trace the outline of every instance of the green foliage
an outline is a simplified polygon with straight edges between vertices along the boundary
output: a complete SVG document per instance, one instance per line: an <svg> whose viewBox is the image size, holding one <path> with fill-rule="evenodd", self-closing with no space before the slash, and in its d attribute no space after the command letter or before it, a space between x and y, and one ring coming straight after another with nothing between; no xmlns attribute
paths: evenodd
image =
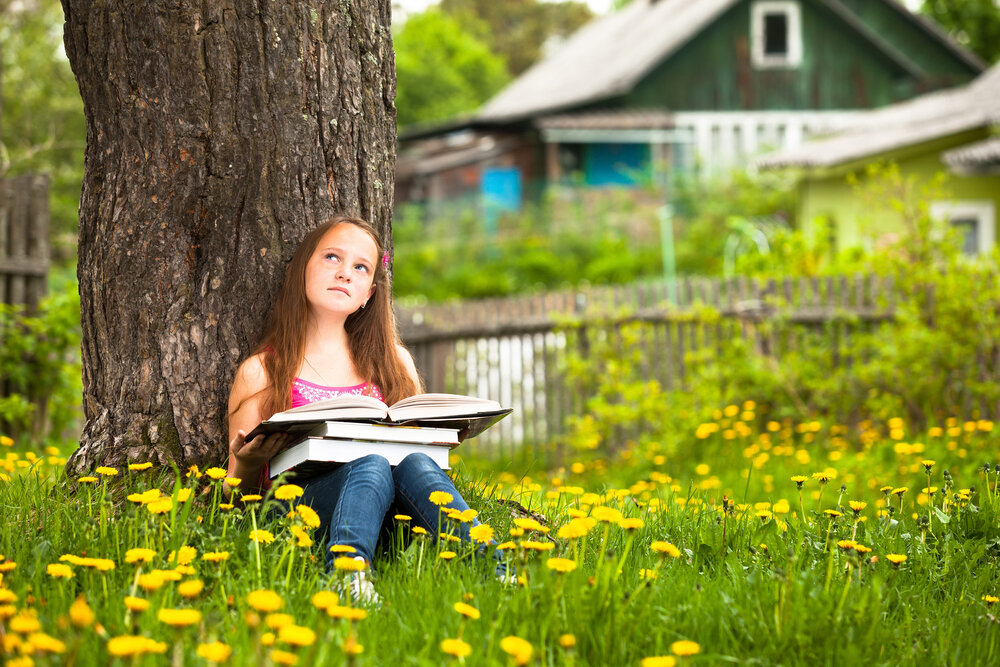
<svg viewBox="0 0 1000 667"><path fill-rule="evenodd" d="M987 63L994 63L1000 60L1000 9L995 0L924 0L919 11L938 23L960 44L972 51Z"/></svg>
<svg viewBox="0 0 1000 667"><path fill-rule="evenodd" d="M506 0L502 3L491 0L441 0L441 11L455 18L467 32L475 35L489 46L490 50L504 58L512 75L517 76L543 57L546 45L549 40L567 37L592 19L594 15L586 4L570 0L555 2L541 2L537 0Z"/></svg>
<svg viewBox="0 0 1000 667"><path fill-rule="evenodd" d="M63 14L59 0L39 0L28 4L29 8L14 9L15 2L0 6L0 37L2 96L0 134L0 175L15 175L25 173L47 173L51 175L50 204L53 241L63 251L71 251L75 243L86 134L82 100L62 44Z"/></svg>
<svg viewBox="0 0 1000 667"><path fill-rule="evenodd" d="M434 8L408 18L394 38L396 61L397 89L396 102L398 127L404 128L414 124L443 120L475 109L508 82L508 75L502 57L491 53L488 47L475 36L466 31L457 21Z"/></svg>
<svg viewBox="0 0 1000 667"><path fill-rule="evenodd" d="M62 442L66 437L73 439L81 418L81 413L80 312L79 295L75 280L68 280L40 302L37 314L27 315L22 306L0 305L0 377L5 378L6 395L0 398L0 433L18 439L27 437L50 444Z"/></svg>

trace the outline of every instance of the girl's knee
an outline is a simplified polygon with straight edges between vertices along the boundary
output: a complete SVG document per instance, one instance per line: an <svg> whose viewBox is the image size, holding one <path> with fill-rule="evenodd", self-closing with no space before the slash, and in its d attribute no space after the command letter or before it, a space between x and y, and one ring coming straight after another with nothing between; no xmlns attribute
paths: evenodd
<svg viewBox="0 0 1000 667"><path fill-rule="evenodd" d="M351 477L365 479L380 487L385 488L392 489L393 483L392 470L390 465L384 457L376 454L372 454L359 458L352 462L352 466Z"/></svg>

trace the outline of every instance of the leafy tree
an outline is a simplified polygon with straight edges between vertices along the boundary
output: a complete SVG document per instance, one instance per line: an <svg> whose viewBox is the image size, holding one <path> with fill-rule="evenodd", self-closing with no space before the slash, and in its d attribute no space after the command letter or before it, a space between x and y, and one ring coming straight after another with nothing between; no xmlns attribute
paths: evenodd
<svg viewBox="0 0 1000 667"><path fill-rule="evenodd" d="M995 0L924 0L920 11L944 27L956 41L972 51L988 63L1000 62L1000 4Z"/></svg>
<svg viewBox="0 0 1000 667"><path fill-rule="evenodd" d="M71 251L75 243L86 132L82 101L62 44L63 13L58 0L39 0L29 3L13 3L0 0L0 42L2 46L2 126L0 130L0 176L32 172L51 174L50 206L55 244Z"/></svg>
<svg viewBox="0 0 1000 667"><path fill-rule="evenodd" d="M543 57L545 46L549 40L567 37L593 18L593 14L586 4L570 0L558 2L543 2L532 0L442 0L441 10L454 18L468 31L481 37L493 52L505 58L511 75L517 76Z"/></svg>
<svg viewBox="0 0 1000 667"><path fill-rule="evenodd" d="M394 38L396 58L397 89L396 102L398 127L405 127L416 123L440 120L473 110L504 86L509 79L503 59L492 53L487 45L469 33L453 18L432 8L408 18Z"/></svg>

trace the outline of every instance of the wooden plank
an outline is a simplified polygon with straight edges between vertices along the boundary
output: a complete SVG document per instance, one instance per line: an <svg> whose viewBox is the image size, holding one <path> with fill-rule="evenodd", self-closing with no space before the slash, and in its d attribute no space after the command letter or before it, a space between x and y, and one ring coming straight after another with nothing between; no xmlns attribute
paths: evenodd
<svg viewBox="0 0 1000 667"><path fill-rule="evenodd" d="M9 223L9 181L6 179L0 179L0 263L5 263L11 261L8 251ZM9 282L9 278L6 272L0 269L0 303L9 303L8 286Z"/></svg>

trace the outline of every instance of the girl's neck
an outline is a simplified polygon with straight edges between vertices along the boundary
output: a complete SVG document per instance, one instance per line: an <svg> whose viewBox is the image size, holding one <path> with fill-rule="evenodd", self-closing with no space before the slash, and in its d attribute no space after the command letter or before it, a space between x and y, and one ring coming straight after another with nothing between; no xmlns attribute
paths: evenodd
<svg viewBox="0 0 1000 667"><path fill-rule="evenodd" d="M347 355L349 348L347 332L344 326L344 319L336 318L325 318L313 316L309 322L306 333L304 350L307 355L315 355L321 357L331 357Z"/></svg>

